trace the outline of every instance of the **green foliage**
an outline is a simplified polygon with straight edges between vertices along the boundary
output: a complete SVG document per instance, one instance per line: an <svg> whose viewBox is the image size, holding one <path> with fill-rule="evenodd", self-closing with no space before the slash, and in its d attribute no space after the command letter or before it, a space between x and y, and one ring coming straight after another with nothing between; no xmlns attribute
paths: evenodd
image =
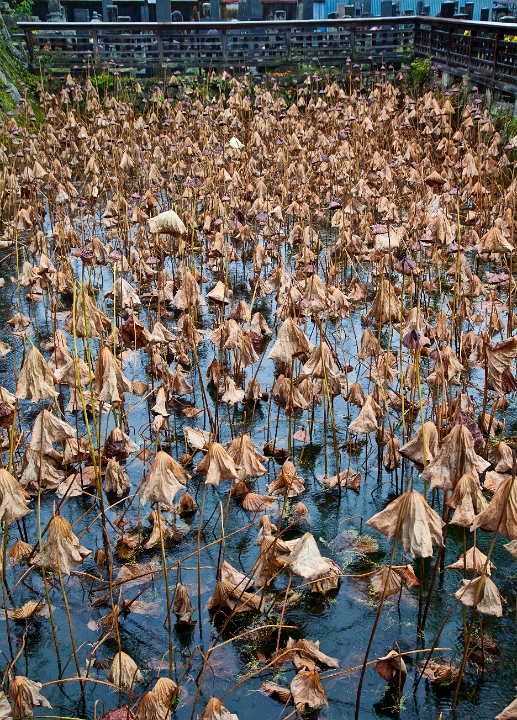
<svg viewBox="0 0 517 720"><path fill-rule="evenodd" d="M424 84L429 77L430 69L430 59L416 58L411 64L411 73L414 89L419 90Z"/></svg>
<svg viewBox="0 0 517 720"><path fill-rule="evenodd" d="M31 16L33 13L34 0L10 0L10 5L14 13L18 15Z"/></svg>

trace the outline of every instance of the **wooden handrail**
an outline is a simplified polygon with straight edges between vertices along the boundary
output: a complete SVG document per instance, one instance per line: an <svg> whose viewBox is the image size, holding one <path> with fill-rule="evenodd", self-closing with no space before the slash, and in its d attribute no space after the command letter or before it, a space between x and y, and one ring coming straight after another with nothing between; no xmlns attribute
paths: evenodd
<svg viewBox="0 0 517 720"><path fill-rule="evenodd" d="M510 41L509 36L517 35L517 26L509 23L482 22L422 16L400 16L396 17L348 18L296 21L191 22L171 23L68 23L21 22L17 25L24 32L29 56L34 65L34 56L46 53L52 70L61 71L77 67L87 59L95 64L114 63L120 69L152 69L166 62L177 68L195 67L220 69L228 67L269 67L311 62L315 56L321 64L367 63L372 59L393 62L409 61L413 56L428 57L444 68L459 75L467 73L477 82L517 94L517 44Z"/></svg>

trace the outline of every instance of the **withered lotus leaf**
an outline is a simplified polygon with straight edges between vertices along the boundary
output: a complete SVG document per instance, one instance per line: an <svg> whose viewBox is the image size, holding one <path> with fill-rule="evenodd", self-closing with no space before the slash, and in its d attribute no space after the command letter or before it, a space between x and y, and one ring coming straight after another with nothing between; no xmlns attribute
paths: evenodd
<svg viewBox="0 0 517 720"><path fill-rule="evenodd" d="M380 676L387 682L391 682L396 678L400 678L405 679L407 672L407 667L400 653L395 650L391 650L386 656L378 659L375 663L375 669Z"/></svg>
<svg viewBox="0 0 517 720"><path fill-rule="evenodd" d="M327 698L322 685L318 671L312 671L301 669L292 681L290 687L297 712L303 713L308 710L316 710L328 706Z"/></svg>
<svg viewBox="0 0 517 720"><path fill-rule="evenodd" d="M486 564L487 556L474 546L465 553L462 553L456 562L447 566L447 569L456 569L462 571L467 570L471 571L476 575L482 573L486 565L486 575L490 576L492 570L496 569L494 564L490 561Z"/></svg>
<svg viewBox="0 0 517 720"><path fill-rule="evenodd" d="M33 681L25 676L12 676L9 681L9 696L12 706L12 716L13 720L22 720L27 716L33 716L33 707L42 707L48 709L52 709L51 705L45 697L40 693L41 683Z"/></svg>
<svg viewBox="0 0 517 720"><path fill-rule="evenodd" d="M110 318L97 307L91 297L86 292L82 292L77 295L75 311L75 326L74 324L74 313L72 312L63 327L66 332L73 335L75 327L75 334L82 338L99 339L102 335L110 330L112 324Z"/></svg>
<svg viewBox="0 0 517 720"><path fill-rule="evenodd" d="M145 478L142 488L141 503L154 502L172 506L176 494L185 487L186 483L190 476L177 461L164 451L159 451L156 455L150 468Z"/></svg>
<svg viewBox="0 0 517 720"><path fill-rule="evenodd" d="M108 347L104 346L101 350L99 354L95 370L95 388L97 399L102 402L113 403L123 403L124 399L124 394L131 391L131 383L124 375L117 361Z"/></svg>
<svg viewBox="0 0 517 720"><path fill-rule="evenodd" d="M383 416L382 410L371 395L368 395L362 407L358 416L348 427L349 431L359 434L368 434L378 429L378 419Z"/></svg>
<svg viewBox="0 0 517 720"><path fill-rule="evenodd" d="M309 354L314 350L314 346L309 340L303 331L298 326L293 318L288 317L281 326L277 333L277 338L269 354L268 358L275 361L290 364L293 358L302 354Z"/></svg>
<svg viewBox="0 0 517 720"><path fill-rule="evenodd" d="M206 475L206 484L218 486L221 480L231 480L238 479L239 475L239 470L233 459L220 443L209 443L206 455L201 461L195 469L196 472Z"/></svg>
<svg viewBox="0 0 517 720"><path fill-rule="evenodd" d="M118 687L123 687L132 688L137 684L143 681L143 676L134 660L126 652L120 651L115 656L112 662L108 676L108 680Z"/></svg>
<svg viewBox="0 0 517 720"><path fill-rule="evenodd" d="M471 525L471 531L481 528L486 531L497 532L513 540L517 538L517 482L509 475L500 485L487 507L478 514Z"/></svg>
<svg viewBox="0 0 517 720"><path fill-rule="evenodd" d="M178 236L184 235L186 232L186 227L180 218L174 210L167 210L149 219L149 226L152 234L168 234Z"/></svg>
<svg viewBox="0 0 517 720"><path fill-rule="evenodd" d="M399 536L402 542L405 552L409 552L415 557L430 557L433 553L433 546L439 547L443 546L442 528L444 524L440 517L427 503L422 495L414 490L409 490L391 503L382 511L378 513L368 520L366 524L385 534L390 542L399 529Z"/></svg>
<svg viewBox="0 0 517 720"><path fill-rule="evenodd" d="M190 623L192 615L195 611L195 608L191 601L187 588L183 584L179 584L176 588L176 592L173 607L173 611L178 617L178 623Z"/></svg>
<svg viewBox="0 0 517 720"><path fill-rule="evenodd" d="M6 469L2 468L0 471L0 520L9 525L31 512L28 506L29 496L22 487L16 480Z"/></svg>
<svg viewBox="0 0 517 720"><path fill-rule="evenodd" d="M325 592L338 586L339 580L341 573L340 568L331 559L322 557L315 539L312 533L308 532L297 542L290 556L286 559L285 563L286 567L290 569L292 573L299 576L308 582L309 588L312 592Z"/></svg>
<svg viewBox="0 0 517 720"><path fill-rule="evenodd" d="M70 523L61 515L54 515L49 524L46 539L40 551L33 558L30 564L40 567L50 569L53 573L68 576L77 565L83 563L84 559L90 555L91 551L81 545L78 539L72 531Z"/></svg>
<svg viewBox="0 0 517 720"><path fill-rule="evenodd" d="M45 455L51 455L54 450L53 445L57 443L64 444L68 439L75 438L76 434L76 430L69 424L59 418L49 411L44 408L38 415L34 423L31 439L29 445L30 449L36 453L42 453Z"/></svg>
<svg viewBox="0 0 517 720"><path fill-rule="evenodd" d="M58 393L54 389L54 383L57 381L48 365L39 351L35 346L32 345L23 363L18 379L16 390L16 398L30 400L34 403L47 399L54 399L58 397Z"/></svg>
<svg viewBox="0 0 517 720"><path fill-rule="evenodd" d="M511 702L504 710L495 717L495 720L517 720L517 698Z"/></svg>
<svg viewBox="0 0 517 720"><path fill-rule="evenodd" d="M266 461L266 458L258 452L249 434L245 433L242 436L234 438L227 446L227 452L234 461L238 470L238 479L242 480L248 477L259 478L266 474L267 470L262 463Z"/></svg>
<svg viewBox="0 0 517 720"><path fill-rule="evenodd" d="M480 613L497 617L501 617L503 613L502 608L501 597L496 585L489 577L482 575L472 580L462 579L463 586L455 593L455 597L463 604L470 607L476 606L476 610Z"/></svg>
<svg viewBox="0 0 517 720"><path fill-rule="evenodd" d="M449 523L466 527L470 527L475 517L487 507L487 502L482 494L479 482L474 476L469 473L465 473L460 479L453 491L448 503L455 511Z"/></svg>
<svg viewBox="0 0 517 720"><path fill-rule="evenodd" d="M208 702L204 710L199 717L199 720L239 720L237 715L229 712L222 704L220 700L214 696Z"/></svg>
<svg viewBox="0 0 517 720"><path fill-rule="evenodd" d="M475 453L473 436L465 425L455 425L445 438L437 454L421 474L422 478L430 483L431 489L440 488L447 490L454 489L459 480L465 473L469 473L475 478L479 479L479 475L483 473L491 464Z"/></svg>

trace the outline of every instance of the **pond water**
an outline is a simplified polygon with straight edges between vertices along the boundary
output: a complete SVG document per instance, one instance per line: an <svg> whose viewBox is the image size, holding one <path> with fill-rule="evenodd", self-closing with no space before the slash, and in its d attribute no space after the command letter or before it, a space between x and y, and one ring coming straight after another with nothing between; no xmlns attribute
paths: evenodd
<svg viewBox="0 0 517 720"><path fill-rule="evenodd" d="M193 471L202 454L196 454L187 488L204 512L182 520L172 511L164 510L164 519L180 528L182 541L165 543L169 591L181 580L195 605L193 627L172 626L172 678L182 685L174 717L181 719L199 715L212 695L225 696L222 703L242 720L286 717L294 711L259 691L264 679L288 685L296 673L289 666L258 672L291 637L319 641L322 652L339 660L339 669L360 668L338 675L334 669L320 671L329 706L318 712L323 719L354 718L361 666L379 604L379 596L371 592L367 575L378 565L389 563L392 544L364 522L382 509L412 477L415 489L424 487L412 463L406 460L396 473L384 470L375 433L358 436L351 446L347 427L360 411L339 395L333 401L334 422L316 405L312 426L307 411L290 417L267 399L231 407L216 401L216 390L205 378L217 349L207 336L198 349L199 364L187 375L195 393L170 404L170 431L162 432L157 443L177 459L190 450L184 443L184 426L211 430L205 402L218 422L218 441L224 445L247 429L259 451L270 440L287 450L291 436L304 425L311 437L307 444L292 440L290 456L305 484L305 492L285 504L284 527L291 521L294 506L301 499L310 512L310 522L291 527L283 539L295 539L310 529L323 555L334 560L343 572L338 588L324 596L301 589L299 599L284 610L282 631L277 625L283 601L272 603L275 594L286 588L295 589L302 580L283 571L267 589L266 613L238 614L225 623L225 615L209 613L206 607L215 587L217 569L222 559L247 574L258 558L258 516L244 510L241 503L229 495L231 481L204 488L204 476ZM501 652L488 658L485 668L469 662L455 713L451 709L455 684L435 687L425 678L413 689L425 653L406 656L408 674L398 706L372 665L365 672L360 720L380 717L423 718L494 718L514 697L517 680L515 595L517 575L514 562L499 537L491 558L497 569L493 576L503 599L503 618L483 616L482 628ZM107 571L95 563L95 551L104 547L95 488L89 488L80 496L66 498L60 510L91 554L64 582L79 665L83 673L93 658L111 663L118 649L114 636L95 646L105 634L101 621L109 612ZM434 658L461 663L465 627L471 615L453 598L461 583L461 571L438 571L423 636L417 630L420 595L418 586L386 599L369 654L371 661L398 647L403 652L430 648L441 630ZM34 619L27 626L10 621L0 629L1 670L16 655L15 672L42 683L77 677L66 610L57 576L47 573L59 657L49 617ZM123 585L119 603L141 596L119 617L120 647L138 663L145 680L134 687L130 701L132 707L158 676L169 676L166 584L162 575L147 590L145 584ZM35 303L10 280L16 273L16 253L9 248L0 266L6 284L0 291L0 339L12 346L13 352L0 361L0 385L14 393L21 360L31 346L53 337L53 318L47 293ZM342 364L353 366L346 375L346 383L359 382L367 396L373 392L368 362L356 359L364 326L360 320L373 301L375 262L348 263L338 276L345 293L354 276L369 290L365 300L351 303L349 318L326 321L326 334ZM83 693L77 680L45 686L42 691L54 709L34 708L34 715L91 718L127 702L127 693L105 684L85 682ZM119 517L126 519L125 533L141 525L148 534L150 505L140 506L137 491L149 466L132 454L124 465L132 485L128 499L106 498L106 523L112 549L120 533ZM253 242L238 240L230 233L225 237L248 256L229 265L229 283L234 292L230 312L240 298L262 313L270 328L276 328L276 294L254 297L248 281L256 272L251 261ZM77 210L72 222L85 245L95 236L127 255L135 230L121 225L106 231L102 223L103 201ZM6 605L19 607L35 598L46 599L41 570L27 574L27 565L7 566L4 589L14 593ZM97 294L97 304L112 318L114 304L105 297L113 282L113 260L103 266L84 266L81 258L70 258L75 278L91 283ZM156 450L156 438L149 428L153 396L147 402L132 394L128 416L129 436L141 447ZM255 374L263 390L271 391L276 366L267 357L277 335L263 339L261 360L246 369L247 382ZM124 352L124 373L131 381L160 384L148 374L149 355L143 349ZM34 545L39 537L37 500L31 500L32 513L8 527L7 548L21 536ZM424 604L431 581L436 557L414 560L398 544L394 564L412 563L422 585ZM287 271L295 276L296 249L286 243L294 218L286 218L273 242ZM323 244L316 270L324 280L324 270L341 232L327 221L317 224ZM360 490L325 490L324 479L336 474L336 466L360 473ZM50 238L53 224L69 212L69 205L53 206L41 186L34 196L46 204L45 231ZM455 562L464 549L463 528L449 526L444 565ZM30 318L34 333L26 338L14 337L5 323L18 310ZM484 369L477 367L469 375L469 395L480 410L483 400ZM199 328L209 331L221 322L221 307L213 302L199 312ZM19 423L28 435L42 406L19 401ZM61 500L52 491L41 495L40 521L44 529ZM132 560L162 569L161 544L139 551ZM279 473L283 460L267 459L267 475L254 481L254 492L266 494L266 485ZM188 255L205 276L204 294L221 275L207 268L204 253ZM381 343L398 357L399 336L395 323L382 329ZM146 188L146 180L128 173L123 183L126 198ZM450 288L425 299L432 316L450 297ZM319 344L319 331L309 315L299 323L314 344ZM63 295L56 327L62 327L72 306L72 295ZM412 252L438 285L438 275L424 250ZM515 425L513 400L506 412L495 417L506 420L505 437L511 436ZM65 413L64 418L83 435L87 433L82 413ZM157 319L157 308L144 306L138 317L150 329ZM181 313L168 306L159 321L173 329ZM477 547L487 553L493 535L477 531ZM180 409L185 402L204 410L196 419L186 417ZM106 683L108 669L90 666L88 676ZM163 189L155 192L159 212L172 206ZM179 196L173 200L177 211L192 209L193 200ZM24 256L37 263L26 250L27 234L20 233L19 264ZM103 415L102 437L115 425L114 414ZM443 494L428 493L428 499L441 515ZM401 436L400 412L390 410L395 435ZM163 261L171 276L178 267L176 253ZM200 683L204 654L215 644L223 645L213 651ZM353 544L358 535L369 535L364 553ZM267 513L278 524L282 497ZM267 242L253 217L249 221L258 241ZM125 563L114 551L113 578ZM423 378L433 369L432 360L422 357ZM275 258L262 272L266 280L280 261ZM62 408L68 403L70 389L60 385ZM99 341L91 340L91 354L95 360L100 350ZM426 419L435 417L432 401L423 409ZM72 178L79 190L84 187L77 167ZM219 543L226 506L225 541ZM407 201L399 224L408 223ZM201 244L207 246L212 236L200 233ZM198 577L198 532L202 549ZM296 360L293 369L295 377L303 364ZM17 454L19 476L23 444ZM203 200L198 200L198 215L204 212ZM83 341L78 339L78 352L83 357ZM415 413L413 433L421 424ZM482 262L484 271L497 266ZM181 148L171 151L181 160ZM192 170L188 158L184 176ZM469 548L473 535L465 531ZM238 154L231 161L239 169ZM404 366L411 356L404 350Z"/></svg>

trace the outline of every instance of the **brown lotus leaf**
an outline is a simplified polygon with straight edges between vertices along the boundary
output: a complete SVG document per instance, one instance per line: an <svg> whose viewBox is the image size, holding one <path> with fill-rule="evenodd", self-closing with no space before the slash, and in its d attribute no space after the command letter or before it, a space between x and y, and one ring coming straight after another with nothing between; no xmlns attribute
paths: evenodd
<svg viewBox="0 0 517 720"><path fill-rule="evenodd" d="M476 515L487 507L487 503L482 493L478 480L469 473L465 473L460 479L453 491L448 503L455 511L449 523L466 527L470 527Z"/></svg>
<svg viewBox="0 0 517 720"><path fill-rule="evenodd" d="M440 488L447 490L454 489L460 478L467 472L477 479L491 464L475 453L473 436L464 425L455 425L449 434L445 437L437 454L421 474L422 478L430 483L431 489Z"/></svg>
<svg viewBox="0 0 517 720"><path fill-rule="evenodd" d="M495 717L495 720L517 720L517 698L511 702L504 710Z"/></svg>
<svg viewBox="0 0 517 720"><path fill-rule="evenodd" d="M166 720L169 718L170 714L169 710L162 707L159 702L158 699L153 691L147 691L142 697L139 703L136 715L134 720Z"/></svg>
<svg viewBox="0 0 517 720"><path fill-rule="evenodd" d="M392 540L400 523L400 536L405 552L410 552L415 557L430 557L433 553L433 546L441 547L443 545L442 528L444 524L439 516L427 503L422 495L414 490L409 490L392 502L383 510L368 520L366 524L376 529L387 536L388 540Z"/></svg>
<svg viewBox="0 0 517 720"><path fill-rule="evenodd" d="M231 406L235 406L235 405L244 401L245 395L245 391L240 388L238 388L234 380L230 377L226 377L224 381L224 392L221 397L221 402L226 403Z"/></svg>
<svg viewBox="0 0 517 720"><path fill-rule="evenodd" d="M290 687L296 709L301 714L307 710L318 710L328 705L327 699L320 679L318 671L309 671L301 669L292 681Z"/></svg>
<svg viewBox="0 0 517 720"><path fill-rule="evenodd" d="M384 275L382 275L379 284L376 295L368 312L368 318L372 318L376 320L382 325L391 321L396 322L400 322L401 305L396 293L392 284L386 281Z"/></svg>
<svg viewBox="0 0 517 720"><path fill-rule="evenodd" d="M48 365L41 354L35 346L31 346L20 371L16 388L16 398L30 400L34 403L47 399L56 399L58 395L53 386L56 380Z"/></svg>
<svg viewBox="0 0 517 720"><path fill-rule="evenodd" d="M481 528L486 531L497 532L513 540L517 538L517 482L514 482L512 476L508 476L500 485L487 507L478 514L471 525L471 531Z"/></svg>
<svg viewBox="0 0 517 720"><path fill-rule="evenodd" d="M239 720L237 715L229 712L222 704L221 701L214 696L208 702L204 710L199 717L199 720Z"/></svg>
<svg viewBox="0 0 517 720"><path fill-rule="evenodd" d="M494 390L500 395L505 395L502 384L504 371L507 370L512 374L514 365L514 361L517 356L517 336L511 337L492 346L489 336L483 335L483 347L486 354L488 373L489 387Z"/></svg>
<svg viewBox="0 0 517 720"><path fill-rule="evenodd" d="M360 384L356 382L350 385L348 392L345 396L345 400L350 403L357 406L357 407L362 408L366 400L366 396Z"/></svg>
<svg viewBox="0 0 517 720"><path fill-rule="evenodd" d="M169 527L158 510L153 510L148 517L148 520L153 524L153 529L149 538L144 547L148 549L152 548L154 545L161 544L163 539L171 538L174 541L180 541L185 533L186 532L175 526Z"/></svg>
<svg viewBox="0 0 517 720"><path fill-rule="evenodd" d="M132 688L137 684L143 682L143 677L136 663L129 655L121 651L114 656L107 679L118 687L123 687Z"/></svg>
<svg viewBox="0 0 517 720"><path fill-rule="evenodd" d="M493 445L489 453L488 458L492 465L494 465L494 470L499 473L503 473L513 468L513 451L503 440Z"/></svg>
<svg viewBox="0 0 517 720"><path fill-rule="evenodd" d="M261 683L260 689L264 694L285 704L289 702L292 697L290 689L286 687L277 684L272 681L265 681Z"/></svg>
<svg viewBox="0 0 517 720"><path fill-rule="evenodd" d="M45 541L40 551L33 558L30 564L40 567L49 569L56 574L68 576L77 565L83 563L84 559L90 555L91 551L80 545L78 538L73 534L71 524L61 515L54 515L49 523Z"/></svg>
<svg viewBox="0 0 517 720"><path fill-rule="evenodd" d="M179 463L175 460L167 453L159 450L146 476L142 488L141 501L142 505L148 502L155 503L161 503L172 507L176 493L185 487L186 483L190 476Z"/></svg>
<svg viewBox="0 0 517 720"><path fill-rule="evenodd" d="M12 613L11 618L16 622L22 622L27 620L33 617L38 615L44 606L44 602L31 600L26 603L20 608L16 610Z"/></svg>
<svg viewBox="0 0 517 720"><path fill-rule="evenodd" d="M75 311L75 334L79 337L83 338L98 339L105 333L111 329L111 321L109 317L99 310L92 299L85 291L77 295ZM63 326L63 330L72 335L74 334L74 313L71 313L68 319Z"/></svg>
<svg viewBox="0 0 517 720"><path fill-rule="evenodd" d="M287 495L287 498L296 497L303 492L305 488L304 483L304 479L298 476L295 466L290 460L286 460L283 465L280 473L275 480L270 483L267 488L268 492L272 495Z"/></svg>
<svg viewBox="0 0 517 720"><path fill-rule="evenodd" d="M442 685L450 684L456 681L459 675L459 668L458 668L450 662L441 664L430 660L422 670L422 675L433 683L433 684Z"/></svg>
<svg viewBox="0 0 517 720"><path fill-rule="evenodd" d="M314 349L314 347L305 334L296 324L293 318L288 317L277 332L276 340L269 354L268 358L276 362L290 364L294 357L305 354L310 354Z"/></svg>
<svg viewBox="0 0 517 720"><path fill-rule="evenodd" d="M135 563L123 565L114 579L114 584L122 590L128 589L140 585L148 583L158 571L156 567L152 563L146 564L140 564Z"/></svg>
<svg viewBox="0 0 517 720"><path fill-rule="evenodd" d="M106 469L104 483L104 491L114 493L117 497L121 497L127 493L130 489L131 485L129 478L123 468L114 458L109 458Z"/></svg>
<svg viewBox="0 0 517 720"><path fill-rule="evenodd" d="M29 496L24 489L10 473L4 468L0 468L0 520L9 525L30 513L32 511L28 508Z"/></svg>
<svg viewBox="0 0 517 720"><path fill-rule="evenodd" d="M180 236L186 234L186 227L180 218L174 210L167 210L149 219L149 226L152 234L168 234L176 236Z"/></svg>
<svg viewBox="0 0 517 720"><path fill-rule="evenodd" d="M359 472L353 472L348 468L339 473L339 481L337 475L329 478L324 483L331 489L339 486L344 488L348 488L359 492L360 488L361 476Z"/></svg>
<svg viewBox="0 0 517 720"><path fill-rule="evenodd" d="M28 559L31 554L33 549L31 545L21 540L17 540L8 551L8 555L10 559L10 565L14 566L15 565Z"/></svg>
<svg viewBox="0 0 517 720"><path fill-rule="evenodd" d="M309 405L305 397L295 385L292 379L280 374L273 385L271 392L274 402L285 410L286 414L296 413L308 409Z"/></svg>
<svg viewBox="0 0 517 720"><path fill-rule="evenodd" d="M229 479L231 480L238 479L239 475L239 471L233 459L223 447L218 443L209 443L207 452L205 456L195 469L196 472L206 475L206 484L218 486L221 480Z"/></svg>
<svg viewBox="0 0 517 720"><path fill-rule="evenodd" d="M407 670L406 665L400 653L395 650L391 650L386 656L376 660L374 667L378 674L387 682L393 682L395 679L404 681L407 675Z"/></svg>
<svg viewBox="0 0 517 720"><path fill-rule="evenodd" d="M378 340L373 333L371 329L366 327L361 338L361 344L358 356L358 360L367 360L371 358L378 358L382 351L381 347Z"/></svg>
<svg viewBox="0 0 517 720"><path fill-rule="evenodd" d="M337 377L339 371L334 360L332 351L325 342L322 342L316 346L310 355L308 360L302 368L303 373L307 375L328 380Z"/></svg>
<svg viewBox="0 0 517 720"><path fill-rule="evenodd" d="M378 419L383 416L382 410L371 395L368 395L356 419L350 423L348 427L349 431L359 434L368 434L378 429Z"/></svg>
<svg viewBox="0 0 517 720"><path fill-rule="evenodd" d="M235 584L227 580L220 580L216 585L212 595L207 604L207 610L210 612L220 609L226 609L236 613L259 611L263 608L263 603L260 595L245 591L244 587L240 584Z"/></svg>
<svg viewBox="0 0 517 720"><path fill-rule="evenodd" d="M386 469L391 472L400 466L400 442L397 437L393 437L388 440L384 453L383 458L383 464Z"/></svg>
<svg viewBox="0 0 517 720"><path fill-rule="evenodd" d="M183 276L180 287L172 299L172 303L175 308L182 310L189 310L193 307L203 307L207 305L197 282L192 273L186 272Z"/></svg>
<svg viewBox="0 0 517 720"><path fill-rule="evenodd" d="M203 450L207 448L210 442L210 433L202 429L185 426L183 430L186 444L194 450Z"/></svg>
<svg viewBox="0 0 517 720"><path fill-rule="evenodd" d="M470 607L476 606L476 610L480 613L497 617L501 617L503 613L502 609L501 598L497 587L489 577L481 576L470 580L462 579L463 586L455 593L455 597L463 604Z"/></svg>
<svg viewBox="0 0 517 720"><path fill-rule="evenodd" d="M178 506L178 512L179 516L193 514L198 510L198 506L196 502L187 490L181 497Z"/></svg>
<svg viewBox="0 0 517 720"><path fill-rule="evenodd" d="M483 490L494 493L498 490L501 485L509 476L493 471L488 471L485 475L483 486Z"/></svg>
<svg viewBox="0 0 517 720"><path fill-rule="evenodd" d="M39 692L42 686L40 682L35 682L24 676L12 676L9 680L9 696L12 706L12 720L22 720L28 716L33 716L33 707L43 707L47 709L52 709L51 705L45 697Z"/></svg>
<svg viewBox="0 0 517 720"><path fill-rule="evenodd" d="M95 370L95 390L97 398L100 402L115 403L123 403L124 399L124 392L131 392L131 383L125 376L116 360L110 350L105 345L101 350L99 354Z"/></svg>
<svg viewBox="0 0 517 720"><path fill-rule="evenodd" d="M176 588L173 607L173 611L178 617L178 622L190 624L192 616L195 611L195 608L191 601L187 588L180 583Z"/></svg>
<svg viewBox="0 0 517 720"><path fill-rule="evenodd" d="M267 460L257 450L249 434L245 433L239 437L234 438L227 446L227 452L237 465L239 469L238 479L242 480L247 477L251 477L256 478L261 477L268 472L262 463Z"/></svg>
<svg viewBox="0 0 517 720"><path fill-rule="evenodd" d="M119 460L125 459L131 454L139 451L139 447L118 427L114 427L106 438L104 448L104 455L108 458L116 458Z"/></svg>
<svg viewBox="0 0 517 720"><path fill-rule="evenodd" d="M256 513L265 511L271 504L275 502L274 498L267 496L258 494L253 492L248 492L244 498L242 504L244 509L250 512Z"/></svg>
<svg viewBox="0 0 517 720"><path fill-rule="evenodd" d="M331 560L322 556L312 533L308 532L301 539L297 541L291 554L285 562L286 568L289 568L292 573L306 580L311 592L326 592L337 587L338 585L341 572L338 566Z"/></svg>
<svg viewBox="0 0 517 720"><path fill-rule="evenodd" d="M141 301L138 295L129 282L122 277L118 277L115 282L112 288L107 292L105 297L114 300L115 307L118 312L128 310L132 312L141 306Z"/></svg>
<svg viewBox="0 0 517 720"><path fill-rule="evenodd" d="M36 453L42 453L45 455L52 455L54 452L54 444L59 443L64 444L68 439L76 437L76 429L50 412L44 408L38 415L34 423L31 439L29 445L30 449Z"/></svg>
<svg viewBox="0 0 517 720"><path fill-rule="evenodd" d="M494 564L491 561L486 564L487 556L474 546L465 553L462 553L456 562L447 566L447 569L468 570L472 571L476 575L482 573L486 565L486 575L490 576L492 570L496 569Z"/></svg>

